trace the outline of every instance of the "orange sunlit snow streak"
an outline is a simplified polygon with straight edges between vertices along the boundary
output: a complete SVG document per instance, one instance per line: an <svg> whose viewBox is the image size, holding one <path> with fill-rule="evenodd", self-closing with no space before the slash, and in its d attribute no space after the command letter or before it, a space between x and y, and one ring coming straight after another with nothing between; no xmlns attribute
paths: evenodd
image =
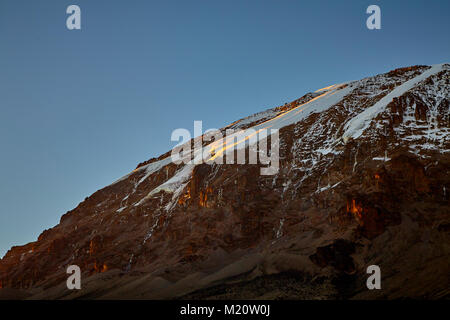
<svg viewBox="0 0 450 320"><path fill-rule="evenodd" d="M280 118L284 117L290 113L296 111L294 115L299 113L305 110L305 108L300 108L327 95L332 95L336 93L336 91L328 91L304 103L273 118L259 124L256 126L260 126L268 123ZM233 138L233 143L229 144L227 140L225 140L225 145L214 154L208 161L212 161L222 154L224 153L224 151L237 145L247 140L251 137L257 134L263 130L268 129L272 127L272 125L266 126L260 129L255 132L253 132L240 141L234 142ZM211 149L212 152L216 150L216 144L214 144ZM329 88L336 86L332 84L332 86L326 88ZM325 88L318 91L322 91L326 89Z"/></svg>
<svg viewBox="0 0 450 320"><path fill-rule="evenodd" d="M323 91L328 90L335 86L336 85L332 85L319 89L315 91L316 93L319 92Z"/></svg>
<svg viewBox="0 0 450 320"><path fill-rule="evenodd" d="M273 125L269 125L265 126L264 125L274 121L281 118L286 118L285 121L291 117L285 117L290 114L294 116L304 111L306 106L312 102L324 97L328 95L333 95L339 90L342 85L337 85L335 84L318 90L314 92L326 91L318 96L289 110L285 112L280 114L273 118L265 121L255 126L254 128L264 126L256 131L249 134L244 138L236 142L234 140L236 139L229 139L225 138L218 141L214 141L210 146L210 153L213 154L208 161L213 161L219 156L223 154L226 150L231 148L239 144L248 140L253 136L266 129L273 127ZM228 127L240 121L238 120L227 126ZM136 172L138 168L134 170L131 172Z"/></svg>
<svg viewBox="0 0 450 320"><path fill-rule="evenodd" d="M260 126L273 121L280 118L284 117L295 110L294 116L295 115L305 110L305 108L300 108L312 102L324 97L328 95L332 95L336 93L336 90L333 91L329 91L325 92L318 96L306 102L301 104L296 107L281 114L273 118L263 122L256 126ZM224 151L237 145L247 140L251 137L265 129L269 129L273 125L267 126L262 128L255 132L253 132L240 141L234 142L234 138L233 141L230 145L226 138L225 145L214 154L208 161L212 161L222 154L224 153ZM337 85L332 85L322 89L320 89L316 92L325 90L333 87ZM211 148L211 152L214 152L217 147L215 142Z"/></svg>
<svg viewBox="0 0 450 320"><path fill-rule="evenodd" d="M257 131L250 134L243 139L240 140L231 144L227 144L218 151L217 152L214 156L209 159L208 161L212 161L220 155L223 154L224 151L247 140L251 137L257 134L266 128L262 128ZM212 149L215 150L215 149L216 148ZM234 142L234 139L233 140Z"/></svg>

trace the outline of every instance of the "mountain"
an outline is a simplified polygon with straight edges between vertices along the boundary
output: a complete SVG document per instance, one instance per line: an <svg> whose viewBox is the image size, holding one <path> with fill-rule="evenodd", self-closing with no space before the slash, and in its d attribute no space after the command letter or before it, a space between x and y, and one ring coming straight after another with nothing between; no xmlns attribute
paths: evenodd
<svg viewBox="0 0 450 320"><path fill-rule="evenodd" d="M154 299L189 298L194 299L340 299L449 298L450 268L450 109L449 104L450 64L401 68L376 76L327 87L306 95L290 103L247 117L221 129L221 134L230 129L279 129L279 169L269 174L262 174L265 164L172 163L169 152L156 159L145 161L129 174L89 196L74 209L63 215L58 225L43 232L35 242L11 248L0 262L0 297L16 297L36 299L123 299L127 298ZM240 144L229 142L223 147L215 142L202 142L212 159L222 153L228 160L230 146L239 145L249 154L252 147L249 130ZM82 290L69 291L66 286L66 267L77 264L82 269ZM372 264L381 268L381 290L367 290L367 269Z"/></svg>

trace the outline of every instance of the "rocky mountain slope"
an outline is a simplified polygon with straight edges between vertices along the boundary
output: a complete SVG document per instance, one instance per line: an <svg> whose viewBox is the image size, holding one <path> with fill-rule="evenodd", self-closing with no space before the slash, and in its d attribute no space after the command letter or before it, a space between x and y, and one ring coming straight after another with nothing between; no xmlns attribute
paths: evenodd
<svg viewBox="0 0 450 320"><path fill-rule="evenodd" d="M74 209L63 215L58 225L43 232L35 242L9 250L0 263L0 297L18 297L35 299L116 298L155 299L188 298L301 299L448 298L450 294L450 112L449 103L450 65L416 66L398 69L376 76L324 88L285 105L240 120L222 129L279 129L279 171L272 175L261 175L261 164L173 164L169 153L142 163L131 173L88 197ZM82 290L70 291L66 288L66 267L73 264L80 266L82 271ZM380 266L382 274L382 290L368 290L366 268L374 264ZM217 150L217 145L205 143L205 147L228 155L226 148Z"/></svg>

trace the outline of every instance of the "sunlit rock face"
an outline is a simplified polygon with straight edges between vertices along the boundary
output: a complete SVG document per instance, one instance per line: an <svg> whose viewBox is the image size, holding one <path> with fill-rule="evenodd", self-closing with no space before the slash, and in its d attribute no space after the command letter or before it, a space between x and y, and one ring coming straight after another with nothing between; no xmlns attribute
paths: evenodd
<svg viewBox="0 0 450 320"><path fill-rule="evenodd" d="M238 121L224 128L242 129L262 126L269 122L280 127L280 170L274 175L260 175L261 165L243 164L200 164L187 168L185 164L176 165L168 161L169 153L142 163L130 174L93 194L61 218L60 224L42 233L36 242L11 249L0 262L0 299L6 289L23 298L258 298L321 299L359 298L440 298L449 296L450 245L450 149L449 64L435 66L417 66L398 69L373 77L324 88L280 107L274 108ZM82 291L69 291L66 287L66 267L77 264L82 270ZM374 264L380 266L382 273L382 290L368 290L366 268Z"/></svg>

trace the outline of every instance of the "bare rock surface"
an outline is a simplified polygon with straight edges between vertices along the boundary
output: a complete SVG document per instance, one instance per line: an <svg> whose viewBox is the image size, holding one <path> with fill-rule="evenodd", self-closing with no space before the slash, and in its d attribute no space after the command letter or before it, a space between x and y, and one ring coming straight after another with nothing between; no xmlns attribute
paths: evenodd
<svg viewBox="0 0 450 320"><path fill-rule="evenodd" d="M335 299L449 298L450 294L450 117L449 97L450 83L450 65L444 64L436 66L413 66L310 93L293 102L240 120L224 128L249 128L263 125L268 121L286 121L280 129L280 170L273 176L260 175L260 165L216 164L176 165L168 161L169 153L142 163L131 173L88 197L74 209L62 216L59 225L43 232L35 242L11 248L0 261L0 299ZM69 291L66 287L66 267L74 264L80 266L82 273L82 291ZM366 268L374 263L382 269L382 290L366 290Z"/></svg>

